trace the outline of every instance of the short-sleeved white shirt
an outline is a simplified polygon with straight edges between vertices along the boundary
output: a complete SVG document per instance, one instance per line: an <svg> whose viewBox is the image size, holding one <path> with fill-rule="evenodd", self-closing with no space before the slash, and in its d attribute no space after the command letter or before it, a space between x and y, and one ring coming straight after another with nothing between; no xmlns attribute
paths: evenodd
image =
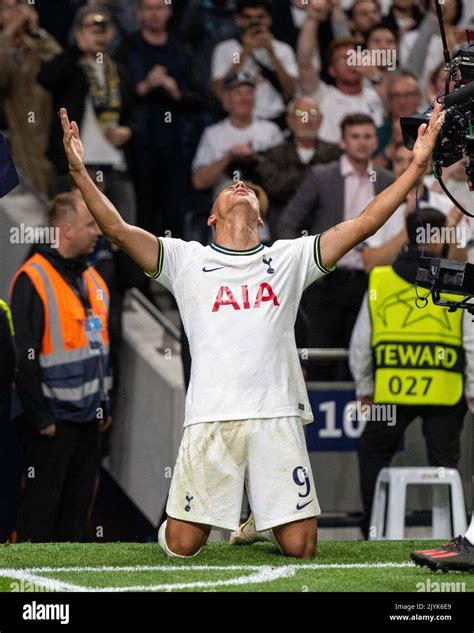
<svg viewBox="0 0 474 633"><path fill-rule="evenodd" d="M322 120L318 135L321 140L332 143L338 143L341 138L340 124L346 115L354 113L360 113L368 115L372 117L377 128L382 125L384 117L384 107L381 99L376 91L370 87L364 86L360 94L356 95L347 95L343 93L334 86L325 83L321 81L317 90L313 95L319 102L322 115Z"/></svg>
<svg viewBox="0 0 474 633"><path fill-rule="evenodd" d="M294 328L299 303L304 289L329 271L321 262L318 235L290 240L279 240L270 247L261 244L247 251L238 251L224 248L214 243L208 246L172 238L159 238L161 246L157 269L153 277L174 294L189 342L192 360L191 377L186 399L185 426L202 422L292 416L299 416L304 423L312 422L313 418L296 346Z"/></svg>
<svg viewBox="0 0 474 633"><path fill-rule="evenodd" d="M256 94L255 116L265 119L274 119L286 111L285 103L280 92L274 87L270 81L261 75L259 65L249 56L240 68L258 78ZM223 79L234 61L236 55L242 51L242 44L236 39L229 39L218 44L213 51L211 70L213 80ZM293 49L287 43L277 40L273 40L273 47L275 54L289 75L295 79L298 77L298 69ZM263 49L257 49L251 54L263 66L273 70L272 63L267 50Z"/></svg>
<svg viewBox="0 0 474 633"><path fill-rule="evenodd" d="M256 119L246 128L237 128L227 119L207 127L202 134L193 162L192 168L193 172L214 162L224 157L233 146L242 144L251 143L255 152L264 152L284 142L284 137L279 127L274 122ZM230 179L223 174L214 188L216 192L223 188Z"/></svg>

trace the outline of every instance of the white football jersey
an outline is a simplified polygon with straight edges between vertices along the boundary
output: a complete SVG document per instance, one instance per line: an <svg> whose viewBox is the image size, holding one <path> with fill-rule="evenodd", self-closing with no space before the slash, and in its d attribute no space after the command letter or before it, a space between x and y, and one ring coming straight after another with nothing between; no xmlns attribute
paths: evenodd
<svg viewBox="0 0 474 633"><path fill-rule="evenodd" d="M159 238L160 247L157 270L152 277L174 294L189 342L192 361L190 385L186 397L185 426L202 422L299 416L305 424L313 420L295 341L294 326L303 289L330 271L320 262L319 235L289 240L281 240L268 247L261 244L249 250L231 250L214 243L206 246L194 241L189 242L172 238Z"/></svg>

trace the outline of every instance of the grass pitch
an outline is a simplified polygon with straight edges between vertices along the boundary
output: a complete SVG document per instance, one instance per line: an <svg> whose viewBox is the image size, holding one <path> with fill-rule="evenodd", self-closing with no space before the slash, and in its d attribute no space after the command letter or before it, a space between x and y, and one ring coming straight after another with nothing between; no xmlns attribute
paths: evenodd
<svg viewBox="0 0 474 633"><path fill-rule="evenodd" d="M283 557L272 544L260 543L249 546L230 546L225 543L210 543L197 557L187 560L166 557L156 543L30 544L0 545L0 591L119 591L244 591L333 592L337 591L402 592L433 591L434 583L447 583L439 591L474 591L474 574L430 572L425 568L418 568L410 561L410 553L415 549L427 549L440 543L431 541L321 541L318 546L318 556L310 561Z"/></svg>

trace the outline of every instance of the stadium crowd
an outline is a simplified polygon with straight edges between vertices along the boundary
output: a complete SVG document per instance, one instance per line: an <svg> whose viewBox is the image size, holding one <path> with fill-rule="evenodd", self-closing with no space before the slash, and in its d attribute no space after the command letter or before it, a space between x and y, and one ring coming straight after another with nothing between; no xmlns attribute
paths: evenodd
<svg viewBox="0 0 474 633"><path fill-rule="evenodd" d="M79 126L89 173L126 220L158 235L208 243L213 239L206 220L215 195L230 182L243 179L255 189L265 210L264 243L320 233L339 222L355 217L408 166L413 154L403 146L400 118L426 109L444 89L446 75L433 0L55 0L0 0L0 127L7 137L22 184L51 200L50 225L56 227L71 206L86 214L70 180L58 112L62 106ZM70 235L70 253L75 257L90 256L110 290L109 334L114 386L98 395L108 406L101 428L83 439L64 433L60 481L53 490L48 484L58 471L41 483L42 495L28 483L22 498L20 538L36 540L81 540L94 489L100 451L90 453L113 416L114 391L120 388L118 361L123 293L128 287L138 287L155 300L147 278L121 253L93 235ZM392 265L410 242L404 220L418 206L434 209L445 215L445 226L462 227L467 240L450 246L449 258L474 262L474 226L452 204L428 170L423 181L377 234L346 255L331 274L305 290L296 325L297 345L303 348L348 347L373 267ZM41 390L41 367L31 368L30 348L40 349L43 331L32 315L39 310L32 282L19 273L11 297L12 321L0 310L7 339L11 325L15 326L18 361L16 385L29 429L23 438L31 450L45 451L31 437L31 432L54 435L53 413ZM469 0L446 0L442 3L449 46L453 53L466 42L466 28L474 27L474 4ZM348 363L305 362L306 377L311 380L351 380ZM472 214L474 207L461 162L445 170L447 186ZM87 269L84 263L63 268L47 247L37 251L77 289L80 302L86 303L79 280ZM32 529L33 518L48 501L49 519ZM71 507L59 506L66 493L82 500ZM12 526L0 526L0 542L8 537ZM84 475L67 476L72 462ZM11 382L12 371L5 370L5 382ZM2 405L8 399L2 384Z"/></svg>

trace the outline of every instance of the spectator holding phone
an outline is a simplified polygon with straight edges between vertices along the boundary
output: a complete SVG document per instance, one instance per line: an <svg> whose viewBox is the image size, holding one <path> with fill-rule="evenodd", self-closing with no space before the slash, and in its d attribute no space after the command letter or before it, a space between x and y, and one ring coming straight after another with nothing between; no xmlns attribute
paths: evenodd
<svg viewBox="0 0 474 633"><path fill-rule="evenodd" d="M223 103L229 115L226 119L205 129L200 141L193 163L193 186L198 190L214 188L215 195L232 180L255 180L255 168L261 160L260 154L283 142L283 135L275 123L255 118L256 80L253 76L245 72L240 72L227 77L224 84Z"/></svg>
<svg viewBox="0 0 474 633"><path fill-rule="evenodd" d="M212 61L212 76L216 93L222 99L225 77L242 70L250 73L258 78L256 97L255 113L258 117L275 121L284 127L286 114L286 103L291 99L295 91L295 86L298 75L298 70L293 49L289 45L274 38L270 30L272 22L270 4L268 0L240 0L237 9L237 23L242 32L240 40L233 38L220 43L214 50Z"/></svg>

